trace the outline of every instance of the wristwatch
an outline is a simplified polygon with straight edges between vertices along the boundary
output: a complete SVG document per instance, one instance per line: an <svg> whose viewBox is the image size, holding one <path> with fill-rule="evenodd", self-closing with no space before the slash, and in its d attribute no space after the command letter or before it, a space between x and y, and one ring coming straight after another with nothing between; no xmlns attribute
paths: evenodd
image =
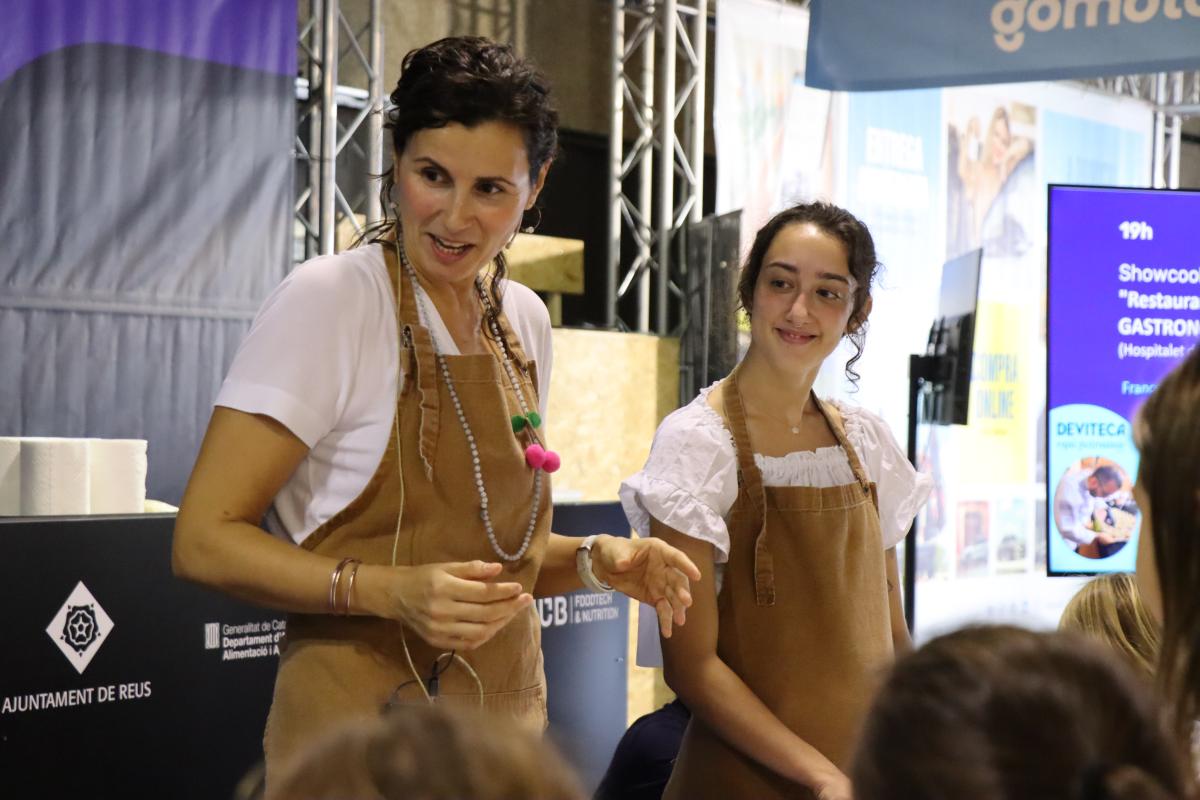
<svg viewBox="0 0 1200 800"><path fill-rule="evenodd" d="M603 592L613 592L613 587L600 580L595 574L592 567L591 550L597 538L597 535L588 535L576 551L576 561L577 571L585 587L594 591Z"/></svg>

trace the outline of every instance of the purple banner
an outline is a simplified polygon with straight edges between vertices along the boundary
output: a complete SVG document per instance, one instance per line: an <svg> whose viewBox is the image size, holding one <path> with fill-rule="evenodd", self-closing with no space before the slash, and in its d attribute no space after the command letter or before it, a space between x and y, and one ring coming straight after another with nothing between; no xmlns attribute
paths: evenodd
<svg viewBox="0 0 1200 800"><path fill-rule="evenodd" d="M4 46L0 51L0 81L6 80L17 69L52 51L83 44L105 44L122 45L255 70L290 75L296 71L297 24L295 0L18 0L4 4Z"/></svg>

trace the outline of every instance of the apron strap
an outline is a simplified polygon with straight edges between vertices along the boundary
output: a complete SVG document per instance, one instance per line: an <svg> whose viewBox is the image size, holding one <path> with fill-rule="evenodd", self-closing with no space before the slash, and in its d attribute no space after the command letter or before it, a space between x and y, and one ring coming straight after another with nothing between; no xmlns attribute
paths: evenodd
<svg viewBox="0 0 1200 800"><path fill-rule="evenodd" d="M834 404L825 402L819 399L814 392L811 396L813 402L824 416L835 437L845 453L855 479L863 489L864 494L870 495L877 509L878 505L874 484L870 479L861 463L855 447L849 441L846 435L843 417L839 409Z"/></svg>
<svg viewBox="0 0 1200 800"><path fill-rule="evenodd" d="M754 569L757 606L772 606L775 602L774 569L773 557L769 549L767 539L765 490L761 472L756 464L745 419L745 412L738 385L739 365L722 384L722 395L726 415L734 441L738 464L739 485L746 491L759 517L759 528L755 541Z"/></svg>
<svg viewBox="0 0 1200 800"><path fill-rule="evenodd" d="M389 279L395 298L400 354L407 348L412 353L408 374L397 376L404 381L403 392L411 391L414 386L419 394L419 434L418 451L427 479L431 480L440 429L440 395L437 385L436 351L430 331L420 324L414 292L405 290L405 282L401 277L394 242L381 242Z"/></svg>

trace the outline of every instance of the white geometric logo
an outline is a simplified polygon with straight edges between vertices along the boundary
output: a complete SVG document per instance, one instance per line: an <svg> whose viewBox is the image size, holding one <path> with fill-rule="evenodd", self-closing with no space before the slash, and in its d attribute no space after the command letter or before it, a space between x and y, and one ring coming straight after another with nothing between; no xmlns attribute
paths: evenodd
<svg viewBox="0 0 1200 800"><path fill-rule="evenodd" d="M218 649L220 646L220 627L219 623L205 623L205 649Z"/></svg>
<svg viewBox="0 0 1200 800"><path fill-rule="evenodd" d="M79 582L46 628L46 633L81 675L85 670L114 626L111 619L82 582Z"/></svg>

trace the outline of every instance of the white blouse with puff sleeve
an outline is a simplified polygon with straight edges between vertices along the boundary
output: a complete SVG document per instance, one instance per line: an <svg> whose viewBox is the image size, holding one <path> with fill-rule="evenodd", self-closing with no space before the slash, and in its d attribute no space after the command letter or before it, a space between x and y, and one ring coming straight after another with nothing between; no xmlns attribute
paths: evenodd
<svg viewBox="0 0 1200 800"><path fill-rule="evenodd" d="M667 416L658 428L645 467L622 483L618 493L629 522L639 535L648 536L651 516L680 533L711 543L716 566L715 585L719 593L730 544L726 520L737 497L737 463L733 438L718 414L708 405L707 396L718 383L701 391L692 402ZM912 521L934 487L931 477L915 471L884 421L870 411L831 400L841 413L849 443L854 447L870 479L876 484L884 550L896 546L904 537ZM811 451L793 452L779 458L754 454L766 486L803 486L821 488L854 483L854 475L842 446L835 445ZM644 666L660 666L661 654L647 652L649 643L657 651L653 609L643 606L641 615L650 625L640 624L638 662Z"/></svg>
<svg viewBox="0 0 1200 800"><path fill-rule="evenodd" d="M709 386L687 405L668 415L657 430L645 468L623 482L618 493L631 526L641 535L649 535L650 516L677 531L713 544L715 562L722 565L728 560L729 536L725 521L737 497L737 464L733 438L718 414L708 404ZM876 483L884 549L889 549L901 541L932 488L932 479L914 470L883 419L864 409L832 401L843 416L847 438L858 454L870 479ZM855 482L853 472L842 448L836 445L809 451L794 452L780 458L754 454L766 486L802 486L822 488Z"/></svg>

